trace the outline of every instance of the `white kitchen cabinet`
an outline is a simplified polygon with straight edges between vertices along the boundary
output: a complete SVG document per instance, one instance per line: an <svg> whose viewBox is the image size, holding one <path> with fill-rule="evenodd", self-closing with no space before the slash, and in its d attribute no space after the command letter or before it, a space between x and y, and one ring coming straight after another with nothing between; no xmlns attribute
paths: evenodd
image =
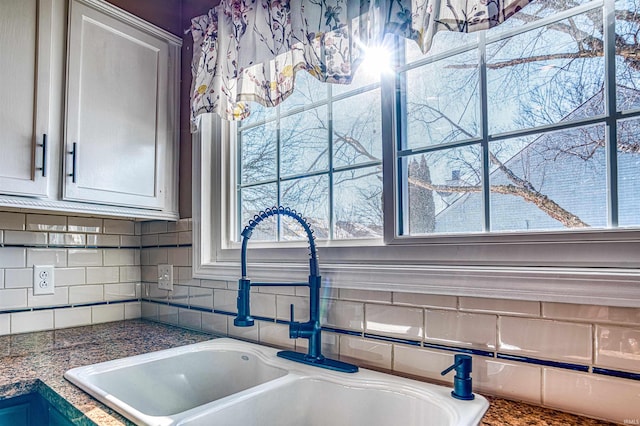
<svg viewBox="0 0 640 426"><path fill-rule="evenodd" d="M138 20L134 20L101 2L82 0L72 0L70 6L68 45L65 176L64 181L64 199L163 210L172 197L168 187L174 178L179 119L175 107L178 97L178 69L179 41L172 43L171 38Z"/></svg>
<svg viewBox="0 0 640 426"><path fill-rule="evenodd" d="M51 0L2 0L0 4L0 145L2 149L0 157L0 193L27 196L48 196L48 171L50 171L49 115L52 38L51 32L52 4Z"/></svg>
<svg viewBox="0 0 640 426"><path fill-rule="evenodd" d="M151 219L176 219L178 215L178 190L180 39L102 0L1 0L0 8L0 142L3 154L0 158L0 208L5 207ZM46 152L41 145L45 134L48 142ZM43 159L46 165L43 177Z"/></svg>

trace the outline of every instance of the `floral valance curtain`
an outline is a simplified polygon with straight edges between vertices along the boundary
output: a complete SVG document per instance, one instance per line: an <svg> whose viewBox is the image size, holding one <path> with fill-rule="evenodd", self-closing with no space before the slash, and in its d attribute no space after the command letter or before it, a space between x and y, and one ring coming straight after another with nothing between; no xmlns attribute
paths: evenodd
<svg viewBox="0 0 640 426"><path fill-rule="evenodd" d="M434 35L441 30L468 32L485 29L498 25L532 0L281 0L221 0L220 4L207 14L194 18L190 29L194 42L192 69L191 112L192 130L196 130L197 117L202 113L213 112L228 120L241 120L251 114L246 101L253 101L269 107L279 104L293 92L295 73L303 69L323 82L346 84L350 82L367 46L380 42L388 32L416 41L424 53L428 51Z"/></svg>

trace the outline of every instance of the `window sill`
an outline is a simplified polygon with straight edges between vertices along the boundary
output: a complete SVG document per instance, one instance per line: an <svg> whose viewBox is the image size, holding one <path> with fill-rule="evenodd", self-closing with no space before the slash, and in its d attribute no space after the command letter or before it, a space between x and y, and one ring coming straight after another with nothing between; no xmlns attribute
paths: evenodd
<svg viewBox="0 0 640 426"><path fill-rule="evenodd" d="M500 267L379 264L375 265L320 264L324 287L388 291L520 300L543 301L633 307L640 307L640 270L625 268L571 268L549 267ZM285 278L292 281L306 281L308 274L308 266L300 263L251 263L248 267L250 278L254 280L281 281ZM240 262L218 262L194 266L194 277L235 281L240 275Z"/></svg>

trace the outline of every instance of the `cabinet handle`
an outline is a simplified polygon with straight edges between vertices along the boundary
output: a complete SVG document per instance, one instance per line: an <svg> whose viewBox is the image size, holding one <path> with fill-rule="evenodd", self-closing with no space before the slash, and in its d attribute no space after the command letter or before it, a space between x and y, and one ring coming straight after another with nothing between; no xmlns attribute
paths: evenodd
<svg viewBox="0 0 640 426"><path fill-rule="evenodd" d="M72 170L71 174L67 175L72 177L72 182L76 184L76 180L77 174L76 175L77 165L77 144L75 141L72 146L72 151L68 153L72 156Z"/></svg>
<svg viewBox="0 0 640 426"><path fill-rule="evenodd" d="M42 177L46 177L47 155L47 134L45 133L42 138L42 143L37 145L42 147L42 167L36 168L36 170L41 170L41 173Z"/></svg>

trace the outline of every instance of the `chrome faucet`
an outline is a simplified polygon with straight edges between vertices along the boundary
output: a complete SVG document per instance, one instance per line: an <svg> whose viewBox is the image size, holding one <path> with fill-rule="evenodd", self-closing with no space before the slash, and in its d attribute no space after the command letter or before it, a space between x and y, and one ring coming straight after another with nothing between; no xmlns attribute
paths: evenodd
<svg viewBox="0 0 640 426"><path fill-rule="evenodd" d="M354 365L324 357L321 352L322 346L321 338L320 309L320 296L321 280L313 231L307 221L294 210L284 206L274 207L266 209L253 217L242 232L241 265L241 277L239 281L237 303L238 313L234 321L235 326L243 327L254 326L254 321L250 313L250 287L267 286L289 287L296 286L308 286L310 291L309 321L303 323L294 321L294 305L291 305L289 328L289 334L292 339L303 338L308 339L308 350L307 354L291 351L281 351L277 353L279 357L306 364L338 371L352 373L358 371L358 367ZM309 278L307 283L251 283L247 276L247 245L255 227L267 218L276 215L283 215L293 218L304 228L309 244Z"/></svg>

